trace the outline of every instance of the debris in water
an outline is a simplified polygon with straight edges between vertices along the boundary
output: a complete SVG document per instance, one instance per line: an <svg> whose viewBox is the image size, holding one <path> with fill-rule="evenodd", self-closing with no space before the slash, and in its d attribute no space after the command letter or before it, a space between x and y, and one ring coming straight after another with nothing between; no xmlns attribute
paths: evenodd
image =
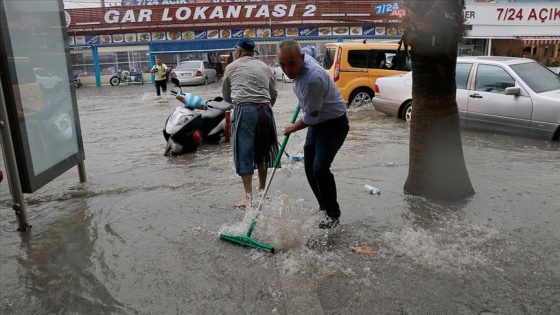
<svg viewBox="0 0 560 315"><path fill-rule="evenodd" d="M371 255L375 254L375 250L373 247L367 246L350 246L350 249L354 252L358 254L366 254Z"/></svg>

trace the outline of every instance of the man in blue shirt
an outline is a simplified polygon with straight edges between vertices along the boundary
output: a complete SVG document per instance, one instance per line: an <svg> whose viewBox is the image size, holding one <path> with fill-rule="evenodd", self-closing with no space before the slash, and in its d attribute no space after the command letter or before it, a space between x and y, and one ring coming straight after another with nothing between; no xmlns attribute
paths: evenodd
<svg viewBox="0 0 560 315"><path fill-rule="evenodd" d="M346 105L336 85L326 72L314 58L315 47L305 47L302 52L301 46L295 40L285 40L278 46L277 57L280 65L285 74L292 80L297 97L304 116L292 124L285 125L284 133L289 134L305 128L308 128L304 149L304 161L306 177L313 192L318 201L320 209L326 212L327 218L319 224L319 228L335 228L339 223L339 218L341 213L337 198L335 179L330 170L331 165L338 151L344 142L349 130L349 125L346 113Z"/></svg>

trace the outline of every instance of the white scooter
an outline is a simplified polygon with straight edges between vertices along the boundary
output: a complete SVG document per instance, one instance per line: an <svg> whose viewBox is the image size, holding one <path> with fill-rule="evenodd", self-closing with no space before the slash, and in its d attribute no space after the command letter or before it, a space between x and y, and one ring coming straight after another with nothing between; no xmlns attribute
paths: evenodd
<svg viewBox="0 0 560 315"><path fill-rule="evenodd" d="M183 92L176 77L171 79L176 87L169 92L184 105L182 106L177 106L172 114L168 117L163 130L164 137L167 142L164 155L168 156L178 155L195 151L201 143L219 144L221 140L228 132L229 126L226 126L226 112L231 110L233 106L229 103L224 101L222 97L217 97L207 101L191 93L187 93Z"/></svg>

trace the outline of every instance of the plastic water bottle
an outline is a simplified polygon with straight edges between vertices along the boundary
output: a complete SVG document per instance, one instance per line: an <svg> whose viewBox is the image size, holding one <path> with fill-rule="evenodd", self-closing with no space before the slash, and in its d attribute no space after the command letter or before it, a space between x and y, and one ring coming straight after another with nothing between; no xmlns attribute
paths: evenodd
<svg viewBox="0 0 560 315"><path fill-rule="evenodd" d="M365 184L364 186L368 191L370 195L376 195L380 196L381 192L381 190L373 186Z"/></svg>

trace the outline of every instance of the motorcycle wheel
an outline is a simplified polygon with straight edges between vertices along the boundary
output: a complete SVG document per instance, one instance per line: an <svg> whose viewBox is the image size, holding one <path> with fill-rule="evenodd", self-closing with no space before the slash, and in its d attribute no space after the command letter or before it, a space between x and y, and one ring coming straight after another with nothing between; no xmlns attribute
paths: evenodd
<svg viewBox="0 0 560 315"><path fill-rule="evenodd" d="M74 82L75 88L79 88L80 86L79 82L76 81Z"/></svg>
<svg viewBox="0 0 560 315"><path fill-rule="evenodd" d="M110 82L111 86L115 86L120 84L120 79L119 81L118 77L112 77L110 80Z"/></svg>

